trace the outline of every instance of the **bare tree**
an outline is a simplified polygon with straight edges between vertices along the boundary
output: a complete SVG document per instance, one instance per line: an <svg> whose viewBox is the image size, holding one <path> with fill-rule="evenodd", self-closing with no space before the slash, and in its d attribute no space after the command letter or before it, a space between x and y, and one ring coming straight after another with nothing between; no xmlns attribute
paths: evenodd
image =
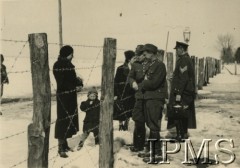
<svg viewBox="0 0 240 168"><path fill-rule="evenodd" d="M224 34L226 35L219 35L217 41L217 47L221 54L221 59L222 59L224 63L230 63L234 61L233 50L234 44L234 40L233 36L229 34Z"/></svg>
<svg viewBox="0 0 240 168"><path fill-rule="evenodd" d="M233 36L231 34L228 34L224 35L219 35L218 38L217 42L218 46L220 49L221 50L224 48L233 48L234 43Z"/></svg>

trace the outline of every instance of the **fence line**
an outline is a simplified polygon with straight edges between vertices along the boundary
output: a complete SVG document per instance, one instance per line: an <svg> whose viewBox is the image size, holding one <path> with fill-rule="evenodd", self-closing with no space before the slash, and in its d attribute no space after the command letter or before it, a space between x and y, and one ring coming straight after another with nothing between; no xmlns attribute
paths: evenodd
<svg viewBox="0 0 240 168"><path fill-rule="evenodd" d="M103 46L90 45L84 44L61 44L64 45L69 45L75 47L90 48L103 48ZM19 40L5 39L0 39L2 41L7 42L22 43L29 42L24 40ZM59 47L60 43L54 42L53 42L48 42L49 45L58 45ZM124 51L125 50L129 50L127 49L122 48L118 48L115 50L120 50Z"/></svg>
<svg viewBox="0 0 240 168"><path fill-rule="evenodd" d="M14 67L16 62L17 62L17 61L19 57L22 53L23 50L28 42L26 41L22 47L20 51L17 56L16 56L12 65L10 68L10 71L6 74L8 75ZM3 83L6 81L1 82ZM5 78L5 80L6 80L6 79Z"/></svg>

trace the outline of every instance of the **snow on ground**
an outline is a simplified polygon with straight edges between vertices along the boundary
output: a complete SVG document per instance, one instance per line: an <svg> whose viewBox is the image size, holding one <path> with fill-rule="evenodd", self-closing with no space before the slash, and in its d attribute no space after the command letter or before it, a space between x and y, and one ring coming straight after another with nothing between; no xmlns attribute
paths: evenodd
<svg viewBox="0 0 240 168"><path fill-rule="evenodd" d="M137 153L133 153L126 147L119 147L115 148L116 153L114 156L115 160L114 164L116 168L134 168L139 167L143 168L166 167L200 167L198 168L204 167L221 168L225 167L234 168L240 167L240 139L239 135L240 129L239 125L240 121L239 108L240 110L240 90L239 86L240 80L240 76L231 75L224 69L222 73L210 79L210 84L203 89L203 93L207 93L207 99L201 99L196 102L197 124L197 130L189 130L191 141L196 151L198 150L203 138L212 139L210 146L210 159L214 162L214 154L219 154L220 160L229 160L229 155L223 154L215 149L215 143L219 138L233 139L235 147L232 149L237 158L234 163L227 165L220 164L216 165L197 165L187 166L180 163L184 160L184 146L182 145L181 151L176 154L167 155L171 163L168 165L149 165L144 163L141 159L137 157ZM69 152L69 159L60 158L57 154L57 141L54 137L54 124L51 125L50 140L49 163L49 167L56 168L64 167L75 168L85 167L93 168L98 167L99 146L95 146L92 133L87 140L84 147L79 151ZM32 115L32 102L30 101L23 102L2 104L2 108L3 114L0 118L0 133L0 139L13 134L27 130L27 126L31 123ZM27 167L27 161L23 161L27 159L27 133L25 132L21 134L7 139L0 140L0 166L6 168L13 166L15 167L23 168ZM118 131L118 122L114 120L114 137L123 139L127 143L131 143L133 130L134 128L133 121L130 122L129 131L126 132ZM80 132L75 136L69 140L69 145L73 148L78 144L80 135L82 131L82 123L85 113L80 112L79 118L80 124ZM56 102L52 100L52 106L51 110L52 114L51 118L52 122L56 120ZM162 123L161 137L167 134L166 126L167 122L163 118ZM78 103L86 98L86 95L78 95ZM174 149L174 144L168 145L169 150ZM228 149L231 149L228 143L223 145ZM16 166L14 165L22 161L24 162Z"/></svg>

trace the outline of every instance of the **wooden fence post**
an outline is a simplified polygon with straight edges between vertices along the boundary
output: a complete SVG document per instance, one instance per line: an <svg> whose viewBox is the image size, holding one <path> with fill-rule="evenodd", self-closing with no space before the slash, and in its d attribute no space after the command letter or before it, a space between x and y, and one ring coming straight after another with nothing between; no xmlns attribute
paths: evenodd
<svg viewBox="0 0 240 168"><path fill-rule="evenodd" d="M114 94L114 78L116 55L116 39L109 38L105 38L104 41L103 57L102 74L101 104L100 123L100 130L99 134L100 138L99 157L99 168L113 168L113 164L114 160L113 155L113 116Z"/></svg>
<svg viewBox="0 0 240 168"><path fill-rule="evenodd" d="M198 57L195 57L195 90L196 98L198 98L197 93L198 95L198 74L199 66L198 61Z"/></svg>
<svg viewBox="0 0 240 168"><path fill-rule="evenodd" d="M167 78L168 92L168 98L170 98L171 85L172 79L171 80L173 73L173 53L169 52L166 54L167 60Z"/></svg>
<svg viewBox="0 0 240 168"><path fill-rule="evenodd" d="M204 86L208 86L207 85L209 82L209 73L208 75L209 71L208 68L209 70L208 66L209 68L208 63L208 57L206 57L204 63Z"/></svg>
<svg viewBox="0 0 240 168"><path fill-rule="evenodd" d="M199 61L198 76L198 89L201 90L203 89L204 79L204 58L200 58Z"/></svg>
<svg viewBox="0 0 240 168"><path fill-rule="evenodd" d="M237 61L235 61L235 75L237 75Z"/></svg>
<svg viewBox="0 0 240 168"><path fill-rule="evenodd" d="M48 51L47 34L43 33L38 34L29 34L30 55L31 65L32 78L33 96L33 123L29 124L28 129L28 168L47 168L48 166L49 139L51 115L51 92L49 72Z"/></svg>

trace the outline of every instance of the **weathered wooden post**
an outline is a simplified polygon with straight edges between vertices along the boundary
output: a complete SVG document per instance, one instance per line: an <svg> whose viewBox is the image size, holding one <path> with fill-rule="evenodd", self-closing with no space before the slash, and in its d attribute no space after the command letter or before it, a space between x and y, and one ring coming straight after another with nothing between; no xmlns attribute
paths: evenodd
<svg viewBox="0 0 240 168"><path fill-rule="evenodd" d="M237 61L235 61L235 75L237 75Z"/></svg>
<svg viewBox="0 0 240 168"><path fill-rule="evenodd" d="M100 138L99 157L99 168L113 168L114 159L113 156L113 115L114 93L114 75L116 56L116 39L109 38L105 38L104 41L103 55L102 76L101 97L101 103L100 124L100 130L99 134Z"/></svg>
<svg viewBox="0 0 240 168"><path fill-rule="evenodd" d="M29 34L30 55L31 65L32 78L33 94L33 123L29 124L28 129L28 168L47 168L48 166L49 139L51 115L51 92L49 72L48 51L47 34L43 33L38 34Z"/></svg>
<svg viewBox="0 0 240 168"><path fill-rule="evenodd" d="M198 96L198 74L199 66L198 61L198 57L195 57L195 89L196 99L198 98L197 94Z"/></svg>
<svg viewBox="0 0 240 168"><path fill-rule="evenodd" d="M201 90L203 89L204 79L204 58L200 58L199 61L198 76L198 89Z"/></svg>
<svg viewBox="0 0 240 168"><path fill-rule="evenodd" d="M219 68L219 73L221 73L222 65L222 60L219 60L219 66L218 64Z"/></svg>
<svg viewBox="0 0 240 168"><path fill-rule="evenodd" d="M204 67L204 86L208 86L207 85L209 82L209 76L208 72L209 74L208 65L208 57L205 58Z"/></svg>
<svg viewBox="0 0 240 168"><path fill-rule="evenodd" d="M173 71L173 53L169 52L166 53L167 61L167 78L168 92L168 97L170 97L171 86Z"/></svg>

